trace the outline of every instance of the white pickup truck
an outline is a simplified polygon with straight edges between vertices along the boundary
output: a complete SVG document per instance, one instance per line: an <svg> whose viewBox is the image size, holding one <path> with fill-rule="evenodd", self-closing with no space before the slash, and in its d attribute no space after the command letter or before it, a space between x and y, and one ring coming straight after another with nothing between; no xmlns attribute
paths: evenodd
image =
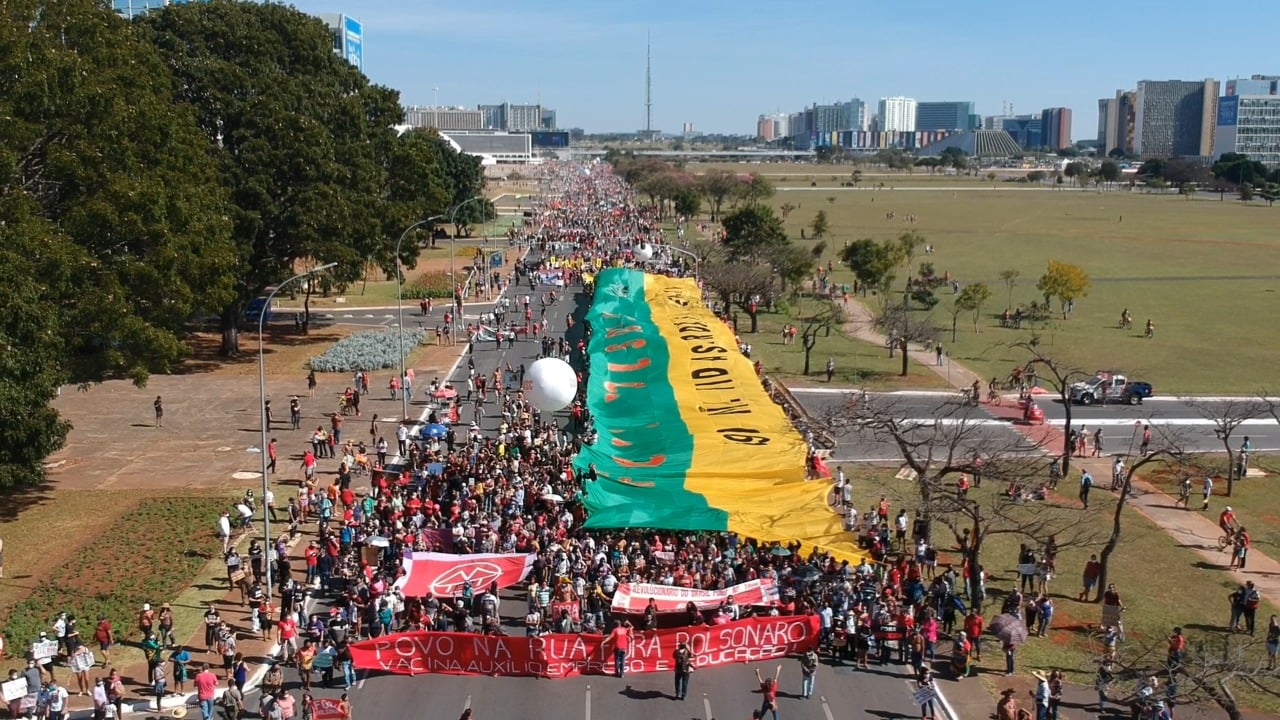
<svg viewBox="0 0 1280 720"><path fill-rule="evenodd" d="M1110 371L1099 371L1089 380L1075 383L1070 386L1069 396L1071 401L1084 405L1091 405L1095 403L1126 403L1135 406L1153 394L1150 383L1129 381L1125 375Z"/></svg>

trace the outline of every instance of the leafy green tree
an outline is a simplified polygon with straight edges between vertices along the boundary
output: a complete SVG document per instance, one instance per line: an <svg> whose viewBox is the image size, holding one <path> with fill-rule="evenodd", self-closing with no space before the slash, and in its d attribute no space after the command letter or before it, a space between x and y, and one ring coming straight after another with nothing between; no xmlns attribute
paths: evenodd
<svg viewBox="0 0 1280 720"><path fill-rule="evenodd" d="M696 187L692 186L686 186L680 188L672 198L675 211L678 215L689 218L695 218L701 211L701 205L702 199Z"/></svg>
<svg viewBox="0 0 1280 720"><path fill-rule="evenodd" d="M824 237L829 230L830 226L825 210L819 210L814 217L810 225L813 239L820 239Z"/></svg>
<svg viewBox="0 0 1280 720"><path fill-rule="evenodd" d="M1166 169L1168 165L1168 160L1157 158L1153 158L1143 162L1138 171L1138 176L1144 178L1164 178Z"/></svg>
<svg viewBox="0 0 1280 720"><path fill-rule="evenodd" d="M716 222L719 218L724 201L733 193L739 182L736 175L728 171L713 169L700 176L699 183L702 194L707 197L711 205L711 221Z"/></svg>
<svg viewBox="0 0 1280 720"><path fill-rule="evenodd" d="M1111 183L1118 181L1121 176L1121 170L1118 163L1114 160L1109 159L1103 161L1099 168L1099 176L1104 182Z"/></svg>
<svg viewBox="0 0 1280 720"><path fill-rule="evenodd" d="M769 206L762 205L748 205L725 215L722 223L724 231L723 243L731 260L739 260L749 257L758 257L776 247L787 245L789 241L781 221Z"/></svg>
<svg viewBox="0 0 1280 720"><path fill-rule="evenodd" d="M1028 173L1026 177L1027 181L1031 183L1041 183L1047 176L1046 172L1039 170L1035 170Z"/></svg>
<svg viewBox="0 0 1280 720"><path fill-rule="evenodd" d="M1227 180L1239 184L1257 184L1265 181L1268 174L1267 167L1262 163L1251 159L1246 155L1239 153L1225 153L1210 167L1213 177Z"/></svg>
<svg viewBox="0 0 1280 720"><path fill-rule="evenodd" d="M1082 184L1088 173L1088 168L1082 161L1072 161L1067 164L1063 170L1064 176L1071 179L1078 185Z"/></svg>
<svg viewBox="0 0 1280 720"><path fill-rule="evenodd" d="M1048 264L1046 271L1037 282L1037 288L1043 295L1047 303L1052 297L1059 300L1064 321L1068 316L1068 307L1076 299L1087 296L1090 280L1084 269L1077 265L1051 259Z"/></svg>
<svg viewBox="0 0 1280 720"><path fill-rule="evenodd" d="M357 69L331 52L331 33L321 20L280 4L216 2L175 5L143 17L134 27L159 50L175 77L173 101L192 106L206 137L205 150L219 159L222 186L230 192L235 236L240 247L237 296L222 309L223 354L238 354L238 329L245 302L292 274L298 263L338 263L331 276L340 284L358 279L369 257L385 262L390 249L383 224L386 195L386 160L397 136L391 126L403 120L398 94L370 83Z"/></svg>
<svg viewBox="0 0 1280 720"><path fill-rule="evenodd" d="M984 283L979 282L964 286L955 299L956 307L971 313L975 333L979 331L979 323L983 308L992 295L992 289ZM955 329L953 324L953 342Z"/></svg>
<svg viewBox="0 0 1280 720"><path fill-rule="evenodd" d="M778 208L781 215L784 220L789 217L790 213L797 209L797 205L788 202L783 204Z"/></svg>
<svg viewBox="0 0 1280 720"><path fill-rule="evenodd" d="M387 158L387 191L384 226L384 235L394 241L409 225L429 217L447 215L452 199L452 180L448 174L448 160L446 156L454 151L432 131L414 129L404 133L394 140ZM401 249L400 262L412 269L416 264L418 243L407 243ZM395 272L394 262L382 266L389 275ZM429 237L434 238L434 233L429 233Z"/></svg>
<svg viewBox="0 0 1280 720"><path fill-rule="evenodd" d="M864 295L869 288L884 293L892 283L894 278L893 271L898 263L889 243L879 243L869 237L853 241L841 250L840 259L853 272Z"/></svg>
<svg viewBox="0 0 1280 720"><path fill-rule="evenodd" d="M1007 304L1006 309L1012 309L1012 293L1020 276L1020 270L1010 268L999 271L999 276L1005 285L1007 290Z"/></svg>
<svg viewBox="0 0 1280 720"><path fill-rule="evenodd" d="M749 177L745 182L739 181L735 192L746 204L751 205L757 204L774 195L775 190L772 184L764 177L757 173L751 173Z"/></svg>

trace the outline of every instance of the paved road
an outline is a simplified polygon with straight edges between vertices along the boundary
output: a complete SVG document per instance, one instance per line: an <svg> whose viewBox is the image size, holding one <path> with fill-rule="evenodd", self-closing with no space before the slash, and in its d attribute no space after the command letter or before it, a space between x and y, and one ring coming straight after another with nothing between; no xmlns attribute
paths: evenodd
<svg viewBox="0 0 1280 720"><path fill-rule="evenodd" d="M406 717L406 708L431 708L431 717L450 718L460 715L465 707L472 707L478 718L516 718L543 720L631 718L649 720L710 720L714 718L747 718L760 703L752 664L703 669L694 674L687 702L673 700L672 676L668 673L631 675L624 679L596 676L556 680L428 675L414 677L364 674L350 693L356 717L366 720L399 720ZM874 718L914 717L918 709L912 702L909 668L894 665L863 671L825 666L820 669L815 696L807 701L799 697L799 662L784 659L780 715L791 718L870 720ZM535 340L519 340L513 348L496 349L493 342L478 344L474 355L477 373L491 373L498 364L527 365L536 360L539 346ZM548 328L562 334L566 314L586 312L585 298L579 293L558 291L558 301L547 308ZM467 368L463 359L448 378L457 387L465 387ZM504 608L524 608L523 599L504 592ZM479 421L486 432L494 431L500 420L491 413ZM411 413L424 415L431 407L419 396ZM471 404L463 403L462 423L472 422ZM522 632L516 620L507 618L508 633ZM489 308L468 305L466 314L471 317ZM552 288L543 287L532 293L536 316L539 295ZM778 662L759 665L762 672L772 672ZM527 284L518 288L516 298L526 293ZM419 377L418 390L431 380ZM337 695L337 690L325 690L323 696Z"/></svg>
<svg viewBox="0 0 1280 720"><path fill-rule="evenodd" d="M429 676L374 676L357 685L350 693L356 716L364 720L400 720L408 707L431 708L430 717L451 719L470 706L477 718L519 718L523 720L612 720L617 717L650 720L700 720L748 718L761 704L754 669L773 674L778 662L743 664L698 670L692 677L686 701L675 700L672 673L635 674L620 679L609 676L593 676L556 680L509 678ZM837 717L848 720L917 717L918 707L912 703L909 667L890 665L865 671L821 666L812 699L800 698L800 672L797 660L785 659L780 684L779 715L788 719L832 720Z"/></svg>
<svg viewBox="0 0 1280 720"><path fill-rule="evenodd" d="M1191 405L1194 403L1221 414L1229 401L1222 399L1153 398L1140 405L1072 406L1072 426L1085 426L1091 430L1102 426L1105 446L1111 452L1126 451L1134 434L1134 423L1149 423L1155 428L1165 428L1181 437L1188 450L1204 452L1223 452L1223 446L1214 433L1215 423ZM924 421L949 414L942 411L948 404L955 404L958 394L949 392L904 392L900 393L871 393L878 401L891 403L899 417ZM837 446L832 457L838 461L889 461L899 458L895 448L872 441L864 435L845 432L837 434ZM812 416L819 419L839 414L850 398L848 391L823 388L793 388L792 392ZM1247 419L1235 432L1232 442L1234 450L1245 435L1249 436L1255 452L1280 452L1280 426L1269 416ZM1008 420L987 416L979 420L981 437L997 436L1010 442L1016 432ZM1039 395L1038 403L1044 409L1048 424L1061 426L1065 421L1064 408L1057 399ZM1034 449L1028 442L1026 450Z"/></svg>

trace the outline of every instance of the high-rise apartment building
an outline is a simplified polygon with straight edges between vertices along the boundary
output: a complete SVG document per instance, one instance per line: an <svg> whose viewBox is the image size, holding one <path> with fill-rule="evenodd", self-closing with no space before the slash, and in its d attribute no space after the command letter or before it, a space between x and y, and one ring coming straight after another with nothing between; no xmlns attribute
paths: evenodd
<svg viewBox="0 0 1280 720"><path fill-rule="evenodd" d="M1142 158L1190 157L1210 157L1214 151L1214 135L1217 117L1218 83L1210 78L1202 81L1139 81L1135 97L1135 120L1133 152Z"/></svg>
<svg viewBox="0 0 1280 720"><path fill-rule="evenodd" d="M1071 133L1072 111L1068 108L1045 108L1041 113L1041 145L1054 152L1072 146Z"/></svg>
<svg viewBox="0 0 1280 720"><path fill-rule="evenodd" d="M966 131L980 128L979 116L975 114L973 101L931 101L917 103L916 112L915 131Z"/></svg>
<svg viewBox="0 0 1280 720"><path fill-rule="evenodd" d="M757 138L769 142L780 139L789 135L788 126L789 115L785 113L774 113L776 114L759 115L757 123Z"/></svg>
<svg viewBox="0 0 1280 720"><path fill-rule="evenodd" d="M879 121L878 130L882 132L912 132L916 131L917 109L917 103L915 99L904 97L887 97L880 99L878 117Z"/></svg>
<svg viewBox="0 0 1280 720"><path fill-rule="evenodd" d="M1218 99L1214 154L1215 159L1226 153L1240 153L1271 168L1280 167L1280 94L1237 95L1226 95Z"/></svg>

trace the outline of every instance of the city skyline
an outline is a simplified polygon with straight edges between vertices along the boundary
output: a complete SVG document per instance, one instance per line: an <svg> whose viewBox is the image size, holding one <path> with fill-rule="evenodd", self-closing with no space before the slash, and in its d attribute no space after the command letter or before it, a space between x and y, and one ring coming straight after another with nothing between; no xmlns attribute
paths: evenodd
<svg viewBox="0 0 1280 720"><path fill-rule="evenodd" d="M780 13L771 4L717 0L682 5L661 0L643 7L564 0L551 9L503 0L465 9L431 1L409 8L391 0L294 0L307 13L344 12L363 23L366 72L373 81L399 90L404 105L430 105L438 96L440 104L473 107L498 100L556 107L562 127L581 127L590 132L629 132L644 128L646 33L651 37L654 127L673 134L689 121L702 131L754 135L758 115L856 96L872 102L880 97L907 96L921 101L972 100L979 115L996 115L1010 102L1016 114L1036 113L1049 106L1072 109L1072 139L1095 137L1098 99L1143 80L1225 80L1280 70L1262 43L1244 43L1229 53L1172 52L1177 48L1203 47L1207 39L1202 24L1186 22L1191 3L1114 5L1090 0L1074 4L1068 17L1032 5L996 0L978 14L963 6L925 6L912 13L895 6L851 6L823 0L797 0ZM1250 22L1261 28L1280 20L1280 5L1254 8Z"/></svg>

